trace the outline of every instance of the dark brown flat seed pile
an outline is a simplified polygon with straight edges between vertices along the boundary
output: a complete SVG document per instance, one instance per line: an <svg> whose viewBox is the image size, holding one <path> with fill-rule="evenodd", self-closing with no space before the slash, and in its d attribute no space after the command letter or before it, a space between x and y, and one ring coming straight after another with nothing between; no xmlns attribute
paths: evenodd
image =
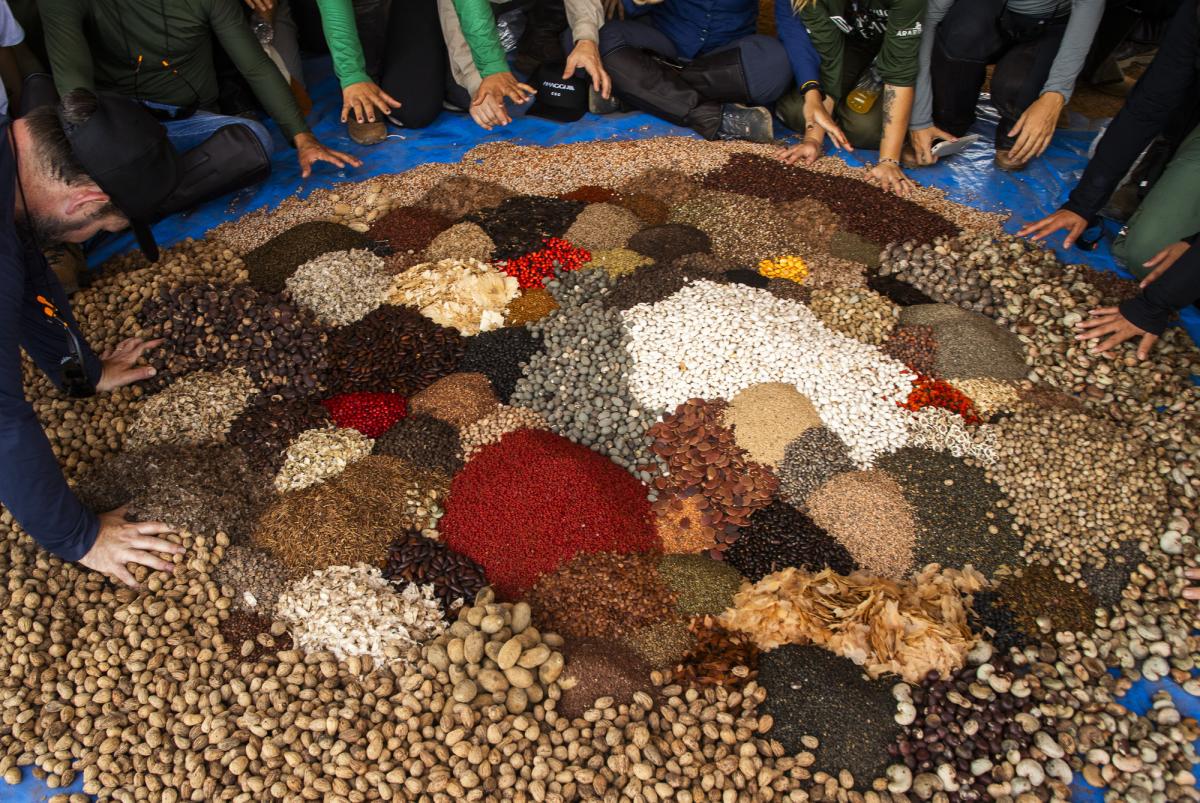
<svg viewBox="0 0 1200 803"><path fill-rule="evenodd" d="M1040 617L1049 619L1054 630L1090 633L1094 628L1095 611L1099 604L1095 597L1085 589L1059 579L1051 567L1039 563L1024 567L1021 576L1005 578L998 586L1000 602L1014 614L1020 627L1033 638L1040 638L1040 632L1036 620Z"/></svg>
<svg viewBox="0 0 1200 803"><path fill-rule="evenodd" d="M690 626L693 636L693 645L671 672L671 681L689 686L723 686L731 688L739 688L758 677L760 651L750 638L741 633L733 633L720 626L712 616L694 618Z"/></svg>
<svg viewBox="0 0 1200 803"><path fill-rule="evenodd" d="M617 193L610 189L592 185L584 185L572 191L558 196L560 200L581 202L587 204L613 202L617 197Z"/></svg>
<svg viewBox="0 0 1200 803"><path fill-rule="evenodd" d="M662 264L667 264L687 254L711 252L711 241L707 234L695 227L683 224L666 224L645 229L636 234L628 241L627 248L649 257Z"/></svg>
<svg viewBox="0 0 1200 803"><path fill-rule="evenodd" d="M508 402L528 360L541 349L541 337L524 327L509 327L479 334L467 340L465 354L459 366L461 371L481 373L489 379L498 399L504 403Z"/></svg>
<svg viewBox="0 0 1200 803"><path fill-rule="evenodd" d="M742 529L736 541L725 553L725 559L751 582L757 582L765 576L788 567L804 568L815 573L829 567L840 574L846 575L860 568L847 550L803 513L786 503L776 500L766 507L757 510L751 515L749 525Z"/></svg>
<svg viewBox="0 0 1200 803"><path fill-rule="evenodd" d="M451 176L444 179L429 190L416 205L430 210L449 220L456 222L468 215L496 207L506 199L513 196L512 192L498 183L469 177Z"/></svg>
<svg viewBox="0 0 1200 803"><path fill-rule="evenodd" d="M839 436L826 427L813 427L806 430L786 447L784 459L775 470L779 480L781 496L793 505L802 506L815 490L838 474L856 470L850 458L848 448Z"/></svg>
<svg viewBox="0 0 1200 803"><path fill-rule="evenodd" d="M573 687L563 691L558 707L561 714L570 718L578 718L601 697L613 697L616 705L628 704L637 691L651 692L650 673L652 668L628 646L606 640L580 639L569 641L565 652L567 658L563 676L577 681Z"/></svg>
<svg viewBox="0 0 1200 803"><path fill-rule="evenodd" d="M138 316L146 337L164 338L171 347L158 350L148 358L158 373L144 384L151 390L161 389L175 378L196 371L244 368L265 397L306 398L320 394L327 368L328 334L312 314L291 302L286 294L261 293L248 286L222 287L207 282L177 286L146 302Z"/></svg>
<svg viewBox="0 0 1200 803"><path fill-rule="evenodd" d="M292 649L293 645L290 636L286 634L276 637L270 634L271 619L260 615L239 610L233 610L225 620L221 622L218 630L245 663L256 663L268 654ZM249 652L243 652L243 644L248 641L254 645Z"/></svg>
<svg viewBox="0 0 1200 803"><path fill-rule="evenodd" d="M895 328L880 348L884 353L907 366L917 373L933 378L938 378L936 371L936 364L938 344L932 328L924 325L912 325Z"/></svg>
<svg viewBox="0 0 1200 803"><path fill-rule="evenodd" d="M562 237L585 206L581 203L537 196L523 195L506 199L495 208L471 215L467 219L483 228L496 244L495 259L512 259L542 248L544 240L551 237Z"/></svg>
<svg viewBox="0 0 1200 803"><path fill-rule="evenodd" d="M229 442L241 448L253 469L274 475L283 466L285 449L297 435L307 430L322 428L331 424L328 410L318 402L310 399L275 401L268 400L250 407L233 420L228 437Z"/></svg>
<svg viewBox="0 0 1200 803"><path fill-rule="evenodd" d="M620 189L622 195L646 195L653 197L670 206L676 206L685 202L699 191L699 185L693 177L680 171L663 168L652 168L642 172L625 182Z"/></svg>
<svg viewBox="0 0 1200 803"><path fill-rule="evenodd" d="M833 235L843 227L840 218L825 204L814 198L802 198L797 200L784 202L777 205L777 209L781 215L795 226L802 241L813 248L828 251Z"/></svg>
<svg viewBox="0 0 1200 803"><path fill-rule="evenodd" d="M724 167L708 174L703 182L706 188L767 198L777 202L814 198L827 205L840 219L844 228L879 244L912 240L931 243L936 237L958 234L958 227L940 216L916 204L864 183L848 192L845 178L785 165L779 161L748 154L734 154Z"/></svg>
<svg viewBox="0 0 1200 803"><path fill-rule="evenodd" d="M411 583L422 585L433 584L434 595L448 615L459 601L471 601L487 584L484 569L468 557L440 542L424 536L418 532L409 531L401 535L389 548L384 576L399 588Z"/></svg>
<svg viewBox="0 0 1200 803"><path fill-rule="evenodd" d="M1001 565L1013 565L1020 561L1023 538L1013 527L1013 517L1006 507L997 506L1007 498L999 487L987 480L985 469L968 465L961 459L946 452L907 447L879 458L877 466L895 477L915 514L917 526L916 565L921 567L933 561L944 566L957 567L969 564L989 578Z"/></svg>
<svg viewBox="0 0 1200 803"><path fill-rule="evenodd" d="M788 753L794 754L806 749L801 740L804 735L813 735L821 742L816 750L817 763L814 768L835 774L843 769L852 773L859 785L883 774L888 762L887 749L899 736L901 730L894 721L895 703L891 691L894 679L868 680L859 666L818 646L786 645L763 654L760 659L758 683L768 691L762 708L775 719L771 737L783 744Z"/></svg>
<svg viewBox="0 0 1200 803"><path fill-rule="evenodd" d="M242 257L249 276L249 283L258 290L269 293L280 293L284 288L284 282L301 265L316 257L329 252L368 248L372 246L371 238L342 224L326 221L313 221L299 224L277 235Z"/></svg>
<svg viewBox="0 0 1200 803"><path fill-rule="evenodd" d="M644 193L622 194L613 202L629 210L647 226L654 226L661 225L667 222L670 212L670 207L667 203L652 195Z"/></svg>
<svg viewBox="0 0 1200 803"><path fill-rule="evenodd" d="M409 206L397 208L375 221L369 232L371 238L375 240L385 242L398 254L419 254L430 244L437 235L451 226L453 221L427 209L418 207Z"/></svg>
<svg viewBox="0 0 1200 803"><path fill-rule="evenodd" d="M440 471L452 477L462 468L461 447L458 430L451 424L424 414L413 414L400 421L375 441L374 453L400 458L417 468Z"/></svg>
<svg viewBox="0 0 1200 803"><path fill-rule="evenodd" d="M732 605L734 596L740 588L745 579L731 564L713 559L706 555L692 554L688 555L666 555L659 562L658 570L665 583L677 596L677 609L683 616L714 615L719 614Z"/></svg>
<svg viewBox="0 0 1200 803"><path fill-rule="evenodd" d="M464 351L464 340L456 331L437 325L412 308L384 305L353 324L335 330L330 334L329 353L329 386L332 393L365 392L392 392L411 396L456 369Z"/></svg>

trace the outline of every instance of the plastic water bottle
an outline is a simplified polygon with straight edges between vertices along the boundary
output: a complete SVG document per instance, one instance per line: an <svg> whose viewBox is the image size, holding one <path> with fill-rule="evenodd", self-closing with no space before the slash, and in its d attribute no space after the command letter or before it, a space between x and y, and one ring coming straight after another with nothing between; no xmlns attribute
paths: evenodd
<svg viewBox="0 0 1200 803"><path fill-rule="evenodd" d="M260 45L265 46L273 43L273 25L256 12L251 16L251 27Z"/></svg>
<svg viewBox="0 0 1200 803"><path fill-rule="evenodd" d="M883 83L881 78L873 66L866 70L846 99L847 106L857 114L865 114L869 113L877 101L882 89Z"/></svg>

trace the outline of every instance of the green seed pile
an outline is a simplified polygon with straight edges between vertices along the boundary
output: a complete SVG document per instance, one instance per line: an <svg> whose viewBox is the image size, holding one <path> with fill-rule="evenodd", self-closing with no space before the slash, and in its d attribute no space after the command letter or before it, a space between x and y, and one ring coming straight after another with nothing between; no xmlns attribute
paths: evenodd
<svg viewBox="0 0 1200 803"><path fill-rule="evenodd" d="M658 564L659 573L667 585L677 595L676 608L682 616L715 615L721 613L730 606L744 579L738 571L727 563L715 560L703 555L665 555Z"/></svg>

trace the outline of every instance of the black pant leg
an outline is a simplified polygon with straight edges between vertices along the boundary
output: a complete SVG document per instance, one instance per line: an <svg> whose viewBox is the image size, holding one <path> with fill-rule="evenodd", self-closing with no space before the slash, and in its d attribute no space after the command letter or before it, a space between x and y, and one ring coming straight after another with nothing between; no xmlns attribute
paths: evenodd
<svg viewBox="0 0 1200 803"><path fill-rule="evenodd" d="M1066 26L1065 20L1046 25L1041 34L1035 38L1012 45L998 59L991 79L991 99L1000 116L996 134L996 150L1006 150L1012 147L1015 140L1007 135L1029 105L1038 99L1059 49Z"/></svg>
<svg viewBox="0 0 1200 803"><path fill-rule="evenodd" d="M933 99L933 116L936 125L956 136L964 135L975 120L975 110L986 75L986 69L994 54L1003 48L1005 42L997 23L1003 8L990 0L957 0L937 27L930 68Z"/></svg>
<svg viewBox="0 0 1200 803"><path fill-rule="evenodd" d="M406 0L392 4L387 23L386 47L380 86L403 105L393 114L406 128L422 128L431 124L441 112L449 67L446 47L439 20L436 0Z"/></svg>

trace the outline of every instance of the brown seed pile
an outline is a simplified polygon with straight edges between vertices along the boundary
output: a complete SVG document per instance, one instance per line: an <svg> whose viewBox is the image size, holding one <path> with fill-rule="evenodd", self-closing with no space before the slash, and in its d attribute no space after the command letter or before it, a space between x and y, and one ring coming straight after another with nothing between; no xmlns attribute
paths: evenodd
<svg viewBox="0 0 1200 803"><path fill-rule="evenodd" d="M691 198L699 189L699 185L695 178L682 171L668 168L651 168L632 177L620 185L620 192L625 195L646 195L656 198L670 207L678 206Z"/></svg>
<svg viewBox="0 0 1200 803"><path fill-rule="evenodd" d="M296 491L322 482L341 473L352 463L371 454L375 442L354 429L329 427L304 431L291 441L284 453L283 462L273 481L275 489L280 492Z"/></svg>
<svg viewBox="0 0 1200 803"><path fill-rule="evenodd" d="M412 413L423 414L448 422L460 430L495 411L499 404L488 378L480 373L453 373L439 379L409 399L408 408Z"/></svg>
<svg viewBox="0 0 1200 803"><path fill-rule="evenodd" d="M821 201L815 198L806 197L778 204L777 208L781 215L792 223L803 242L813 249L829 250L832 239L842 226L840 217Z"/></svg>
<svg viewBox="0 0 1200 803"><path fill-rule="evenodd" d="M201 371L182 377L165 390L146 400L129 426L126 441L134 448L159 444L198 445L224 442L234 419L244 411L257 389L243 368L236 368L218 372Z"/></svg>
<svg viewBox="0 0 1200 803"><path fill-rule="evenodd" d="M939 346L936 353L935 370L939 376L961 379L989 378L999 380L1017 380L1025 378L1029 372L1022 345L1018 338L983 315L944 304L907 306L901 312L901 321L905 326L922 325L930 327Z"/></svg>
<svg viewBox="0 0 1200 803"><path fill-rule="evenodd" d="M970 398L974 407L982 417L989 418L999 413L1013 412L1021 401L1019 388L1016 383L986 378L956 379L949 382L965 395Z"/></svg>
<svg viewBox="0 0 1200 803"><path fill-rule="evenodd" d="M279 560L269 552L250 546L234 544L228 547L212 573L212 579L216 584L227 587L233 591L232 603L238 609L258 613L263 616L273 616L277 600L287 583L287 570Z"/></svg>
<svg viewBox="0 0 1200 803"><path fill-rule="evenodd" d="M659 492L684 493L690 490L699 491L697 504L705 510L716 532L719 551L736 539L737 528L745 526L754 510L769 503L779 483L767 468L750 460L744 451L737 446L734 434L720 423L726 405L722 402L708 402L694 398L686 402L650 429L648 434L653 438L653 452L667 463L667 474L655 478L654 486Z"/></svg>
<svg viewBox="0 0 1200 803"><path fill-rule="evenodd" d="M410 308L385 305L368 314L363 319L331 333L329 346L330 390L335 393L356 392L392 392L410 396L455 369L463 353L463 339L452 330L441 327Z"/></svg>
<svg viewBox="0 0 1200 803"><path fill-rule="evenodd" d="M378 218L371 227L369 234L373 240L384 242L399 255L415 256L420 254L437 236L450 227L453 221L427 209L410 206L401 206Z"/></svg>
<svg viewBox="0 0 1200 803"><path fill-rule="evenodd" d="M610 277L616 278L630 274L642 268L653 264L653 260L635 251L625 248L617 248L613 249L592 251L592 259L585 267L604 270Z"/></svg>
<svg viewBox="0 0 1200 803"><path fill-rule="evenodd" d="M424 261L435 262L446 259L475 260L486 263L491 261L495 251L495 243L477 223L462 222L454 225L437 235L428 245L423 254Z"/></svg>
<svg viewBox="0 0 1200 803"><path fill-rule="evenodd" d="M252 664L259 662L270 652L287 651L293 648L292 640L281 623L277 626L268 618L248 611L235 610L220 624L219 633L244 662ZM278 635L273 632L276 628L282 631Z"/></svg>
<svg viewBox="0 0 1200 803"><path fill-rule="evenodd" d="M243 367L264 395L286 398L303 398L316 395L323 385L326 368L326 333L313 316L280 295L259 293L249 286L237 285L230 287L200 282L166 290L144 303L139 317L142 337L164 338L171 346L150 358L158 373L148 385L157 388L183 375L200 370L223 370Z"/></svg>
<svg viewBox="0 0 1200 803"><path fill-rule="evenodd" d="M396 424L376 441L375 453L398 458L419 469L441 472L448 476L453 476L462 468L463 462L461 455L462 451L459 432L454 425L431 416L417 413L409 415Z"/></svg>
<svg viewBox="0 0 1200 803"><path fill-rule="evenodd" d="M667 554L689 554L709 551L717 547L716 530L712 522L705 497L698 490L685 493L660 496L652 505L657 533L661 539L663 552Z"/></svg>
<svg viewBox="0 0 1200 803"><path fill-rule="evenodd" d="M743 577L727 563L702 555L668 555L662 557L658 565L659 573L667 585L677 596L676 607L680 614L686 617L720 614L732 604L735 595L744 581Z"/></svg>
<svg viewBox="0 0 1200 803"><path fill-rule="evenodd" d="M707 254L711 252L712 244L709 236L699 229L692 226L680 224L667 224L648 228L638 233L629 240L628 248L647 256L654 261L667 264L689 254L700 253Z"/></svg>
<svg viewBox="0 0 1200 803"><path fill-rule="evenodd" d="M690 625L693 643L681 660L672 670L669 678L671 682L693 687L721 686L731 688L740 688L757 677L760 651L750 638L742 634L731 632L720 625L712 615L694 618Z"/></svg>
<svg viewBox="0 0 1200 803"><path fill-rule="evenodd" d="M1083 564L1103 565L1106 553L1126 541L1155 539L1168 513L1167 486L1157 469L1154 451L1148 442L1109 422L1085 413L1048 409L1025 409L994 425L997 438L997 463L988 470L988 478L999 485L1010 498L1015 520L1025 534L1027 551L1051 553L1059 564L1076 578Z"/></svg>
<svg viewBox="0 0 1200 803"><path fill-rule="evenodd" d="M641 229L641 222L629 211L613 204L603 203L587 205L563 235L563 239L577 246L591 251L624 248L631 237Z"/></svg>
<svg viewBox="0 0 1200 803"><path fill-rule="evenodd" d="M628 637L638 628L655 624L673 615L676 596L665 584L657 569L658 557L651 554L622 555L602 552L580 554L538 579L528 597L539 624L567 637L617 639Z"/></svg>
<svg viewBox="0 0 1200 803"><path fill-rule="evenodd" d="M323 483L285 494L272 503L259 519L252 535L253 542L278 556L293 576L336 565L379 564L385 559L387 546L400 531L422 528L419 512L413 509L406 492L426 481L422 474L397 459L384 456L368 456L350 465L341 473Z"/></svg>
<svg viewBox="0 0 1200 803"><path fill-rule="evenodd" d="M565 716L574 719L580 718L600 700L612 702L603 708L632 704L636 692L644 694L652 688L650 680L651 667L633 650L625 644L597 639L572 639L566 650L569 657L563 676L565 687L557 709Z"/></svg>
<svg viewBox="0 0 1200 803"><path fill-rule="evenodd" d="M885 297L866 288L848 293L819 287L813 289L808 306L821 322L831 329L852 338L878 346L884 343L898 324L901 309Z"/></svg>
<svg viewBox="0 0 1200 803"><path fill-rule="evenodd" d="M774 468L783 460L786 446L812 427L819 427L822 423L818 412L811 402L792 385L784 383L760 383L740 391L723 411L722 424L733 431L737 445L754 461Z"/></svg>
<svg viewBox="0 0 1200 803"><path fill-rule="evenodd" d="M461 447L464 461L468 461L484 446L499 442L503 435L519 429L549 429L549 424L541 414L523 407L504 405L498 405L489 413L463 428L460 434Z"/></svg>
<svg viewBox="0 0 1200 803"><path fill-rule="evenodd" d="M657 226L666 223L671 213L671 207L661 200L653 195L643 193L621 194L612 202L633 213L641 221L644 226Z"/></svg>
<svg viewBox="0 0 1200 803"><path fill-rule="evenodd" d="M904 364L917 373L930 378L941 378L936 369L938 343L932 327L922 324L898 326L882 344L880 349L887 355Z"/></svg>
<svg viewBox="0 0 1200 803"><path fill-rule="evenodd" d="M420 533L411 531L402 534L389 548L384 576L395 585L402 587L408 584L431 585L444 613L449 614L461 604L472 601L487 584L483 568L466 556L451 549L443 543L426 537Z"/></svg>
<svg viewBox="0 0 1200 803"><path fill-rule="evenodd" d="M806 508L813 521L849 550L856 562L872 575L898 580L907 576L913 568L916 527L912 509L895 479L883 471L858 471L838 474L807 497Z"/></svg>
<svg viewBox="0 0 1200 803"><path fill-rule="evenodd" d="M333 251L344 251L367 248L370 244L370 238L346 226L326 221L312 221L297 225L272 238L245 255L243 259L252 286L265 293L277 293L283 290L286 281L298 267L323 254Z"/></svg>
<svg viewBox="0 0 1200 803"><path fill-rule="evenodd" d="M617 193L607 188L591 185L585 185L576 188L566 193L560 193L557 197L562 200L583 202L587 204L611 202L617 198Z"/></svg>
<svg viewBox="0 0 1200 803"><path fill-rule="evenodd" d="M1030 636L1037 637L1047 632L1063 631L1091 633L1095 626L1095 615L1099 604L1091 593L1075 584L1065 582L1058 577L1052 567L1044 563L1034 563L1001 580L998 586L999 604L1013 614L1018 625Z"/></svg>
<svg viewBox="0 0 1200 803"><path fill-rule="evenodd" d="M233 420L227 437L229 442L240 447L245 454L251 467L273 475L277 473L285 458L285 451L296 436L307 430L324 428L332 425L327 408L312 399L296 399L298 400L262 401L249 407Z"/></svg>
<svg viewBox="0 0 1200 803"><path fill-rule="evenodd" d="M514 193L501 184L476 178L457 175L453 175L445 178L432 187L416 204L451 221L458 221L469 214L496 207L507 198L511 197Z"/></svg>
<svg viewBox="0 0 1200 803"><path fill-rule="evenodd" d="M763 260L787 254L805 253L794 227L777 212L769 201L728 192L704 190L692 199L671 211L670 222L690 225L704 232L711 239L713 255L736 265L756 265Z"/></svg>
<svg viewBox="0 0 1200 803"><path fill-rule="evenodd" d="M313 312L321 322L329 326L344 326L359 320L383 303L383 297L391 281L383 259L366 250L332 251L321 255L299 266L285 283L287 290L298 303Z"/></svg>
<svg viewBox="0 0 1200 803"><path fill-rule="evenodd" d="M506 309L506 326L520 326L540 320L558 308L558 303L548 291L542 288L533 288L520 291L520 295L511 301Z"/></svg>
<svg viewBox="0 0 1200 803"><path fill-rule="evenodd" d="M625 638L637 654L641 657L654 669L668 669L680 663L695 642L689 629L687 620L677 616L671 616L664 620L637 629Z"/></svg>

